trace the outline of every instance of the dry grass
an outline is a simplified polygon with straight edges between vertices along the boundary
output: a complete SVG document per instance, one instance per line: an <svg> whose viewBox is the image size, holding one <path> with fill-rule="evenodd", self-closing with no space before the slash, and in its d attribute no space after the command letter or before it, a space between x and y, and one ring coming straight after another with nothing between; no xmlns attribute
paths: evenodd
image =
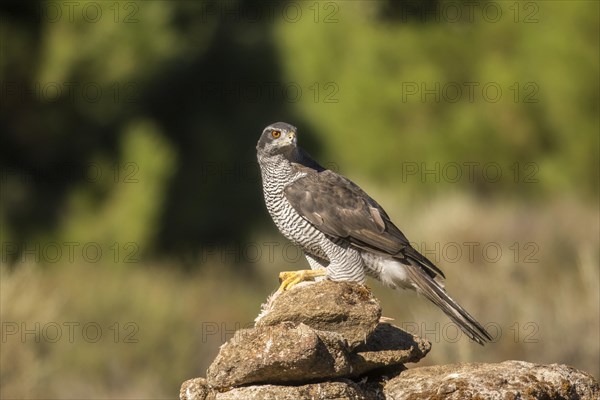
<svg viewBox="0 0 600 400"><path fill-rule="evenodd" d="M598 211L596 207L584 207L575 202L563 201L541 207L526 206L513 204L480 204L466 199L457 198L429 206L426 216L419 221L406 221L412 228L411 236L427 239L429 248L434 248L428 238L436 238L440 243L442 259L439 264L447 275L446 287L451 294L484 324L489 326L495 342L482 348L471 343L463 336L454 344L457 331L445 316L426 301L412 294L395 295L379 288L374 288L383 301L385 314L396 318L398 324L411 322L410 327L419 327L419 332L434 342L434 348L424 363L435 364L470 360L488 362L517 359L543 363L567 363L600 377L600 321L598 233ZM464 256L454 263L454 254L449 251L444 255L443 248L452 249L455 243L474 242L474 262L469 262L468 246L462 246ZM497 247L502 250L501 256L495 257ZM487 246L489 252L477 251Z"/></svg>
<svg viewBox="0 0 600 400"><path fill-rule="evenodd" d="M121 269L109 264L20 265L12 272L4 266L1 271L2 343L1 398L162 398L175 396L182 380L202 375L223 341L231 337L233 330L251 323L258 312L260 303L276 285L276 270L305 267L305 261L291 262L276 250L272 261L265 256L251 261L258 272L254 278L232 273L230 267L215 258L196 273L185 273L169 263L136 265ZM461 337L441 312L413 293L397 293L370 282L377 296L381 298L385 316L394 318L396 323L434 341L432 352L420 365L468 361L494 362L513 358L544 363L567 363L600 377L598 209L573 200L564 200L542 206L505 203L484 204L466 198L454 197L411 208L412 214L390 212L409 237L433 250L437 240L440 251L429 254L432 258L441 257L438 263L448 277L446 285L451 294L484 324L488 324L497 341L482 348ZM470 261L465 242L479 243ZM98 342L93 342L94 326L103 328ZM72 342L66 323L77 323ZM61 327L63 336L55 340L54 323ZM459 258L449 251L458 246L465 253ZM22 337L22 323L34 333ZM86 323L93 323L86 336L81 330ZM503 250L500 258L490 252L495 247ZM490 251L486 256L480 249L487 244ZM19 330L15 335L9 332L16 324ZM272 240L285 244L277 235Z"/></svg>
<svg viewBox="0 0 600 400"><path fill-rule="evenodd" d="M116 270L107 265L69 265L47 270L38 266L22 266L11 274L3 267L1 294L3 333L16 322L18 333L6 332L2 345L1 361L2 367L2 398L172 398L183 380L204 374L209 361L215 356L221 343L230 337L239 322L247 320L259 308L260 299L255 285L248 285L225 272L223 278L209 272L187 275L163 266L144 265L128 270ZM23 327L33 332L22 337ZM69 336L69 325L73 326L73 334ZM58 326L62 335L57 339ZM97 327L102 330L99 337Z"/></svg>

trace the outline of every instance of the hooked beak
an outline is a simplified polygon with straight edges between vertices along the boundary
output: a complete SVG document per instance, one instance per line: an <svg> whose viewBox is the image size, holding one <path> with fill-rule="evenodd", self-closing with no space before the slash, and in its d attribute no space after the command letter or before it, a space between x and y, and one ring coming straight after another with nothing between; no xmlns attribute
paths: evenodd
<svg viewBox="0 0 600 400"><path fill-rule="evenodd" d="M294 144L292 145L296 145L297 141L296 133L292 131L288 133L287 138L288 142Z"/></svg>

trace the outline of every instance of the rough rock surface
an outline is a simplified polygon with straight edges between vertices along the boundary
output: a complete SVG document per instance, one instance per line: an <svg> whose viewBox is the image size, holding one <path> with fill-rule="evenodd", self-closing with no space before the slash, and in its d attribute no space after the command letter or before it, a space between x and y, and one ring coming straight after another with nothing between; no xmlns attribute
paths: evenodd
<svg viewBox="0 0 600 400"><path fill-rule="evenodd" d="M270 383L303 382L309 380L333 378L348 375L351 370L343 339L339 334L331 332L319 332L305 325L291 322L284 322L278 325L259 327L237 331L232 339L223 345L218 355L207 371L207 380L210 386L218 388L227 388L252 383Z"/></svg>
<svg viewBox="0 0 600 400"><path fill-rule="evenodd" d="M407 363L415 363L424 358L431 348L430 342L408 333L397 327L387 323L380 323L365 343L360 345L351 356L351 363L353 370L354 376L359 376L367 372L377 369L386 369Z"/></svg>
<svg viewBox="0 0 600 400"><path fill-rule="evenodd" d="M471 363L424 367L407 370L387 383L384 390L385 398L397 400L408 399L414 400L423 399L457 399L499 399L531 399L564 400L568 399L595 400L600 399L600 388L592 376L568 366L558 364L544 365L534 364L522 361L506 361L501 363L491 364Z"/></svg>
<svg viewBox="0 0 600 400"><path fill-rule="evenodd" d="M180 400L291 400L308 399L315 400L336 399L377 400L381 399L381 391L366 390L352 380L344 379L293 386L289 385L275 385L269 384L234 388L225 392L212 391L204 378L196 378L183 382L180 393Z"/></svg>
<svg viewBox="0 0 600 400"><path fill-rule="evenodd" d="M207 371L207 381L212 388L225 389L248 384L267 383L301 383L313 380L324 380L342 377L355 378L374 370L385 369L386 374L401 370L404 363L416 362L426 355L432 345L427 341L413 336L394 326L384 323L380 325L361 347L361 351L351 351L343 337L337 332L318 331L305 325L292 322L283 322L274 326L264 326L237 331L233 338L222 346L218 355ZM387 335L390 341L384 341Z"/></svg>
<svg viewBox="0 0 600 400"><path fill-rule="evenodd" d="M210 389L205 378L195 378L184 381L180 389L180 400L213 400L215 396L214 392Z"/></svg>
<svg viewBox="0 0 600 400"><path fill-rule="evenodd" d="M600 399L598 384L590 375L564 365L538 365L520 361L511 361L495 364L460 364L406 369L405 363L416 362L425 357L432 346L429 342L379 320L381 311L378 303L363 285L323 281L307 285L299 285L268 301L253 328L240 330L222 346L218 355L207 371L207 378L190 379L182 384L180 395L181 400L314 399L358 399L371 400L394 399L548 399Z"/></svg>
<svg viewBox="0 0 600 400"><path fill-rule="evenodd" d="M359 385L350 380L342 380L294 386L265 385L244 387L236 388L228 392L216 394L216 400L237 400L241 399L250 400L290 400L309 399L319 400L342 399L353 399L376 400L371 396L358 386Z"/></svg>
<svg viewBox="0 0 600 400"><path fill-rule="evenodd" d="M430 343L389 324L378 322L381 310L378 303L363 285L323 281L289 290L270 300L257 322L256 327L237 331L233 338L222 346L218 355L207 371L207 381L210 386L221 390L250 384L296 384L311 381L341 378L355 378L376 369L385 369L390 375L403 369L402 364L409 362L416 362L425 356L431 347Z"/></svg>
<svg viewBox="0 0 600 400"><path fill-rule="evenodd" d="M273 326L285 321L291 321L305 324L317 330L336 332L342 335L347 341L350 348L354 348L365 342L366 338L374 331L378 324L381 316L381 309L379 303L367 288L361 285L348 282L335 282L324 280L316 283L293 288L277 295L268 301L256 322L256 326Z"/></svg>

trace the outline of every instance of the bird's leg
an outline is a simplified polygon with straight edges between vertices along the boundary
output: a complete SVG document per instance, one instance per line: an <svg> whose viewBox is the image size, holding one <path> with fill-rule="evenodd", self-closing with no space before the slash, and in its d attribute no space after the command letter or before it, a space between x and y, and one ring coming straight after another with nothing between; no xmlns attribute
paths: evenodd
<svg viewBox="0 0 600 400"><path fill-rule="evenodd" d="M315 269L313 270L308 270L288 271L280 272L279 276L279 280L281 284L277 292L282 292L289 289L299 283L305 281L313 279L317 277L326 276L326 269Z"/></svg>

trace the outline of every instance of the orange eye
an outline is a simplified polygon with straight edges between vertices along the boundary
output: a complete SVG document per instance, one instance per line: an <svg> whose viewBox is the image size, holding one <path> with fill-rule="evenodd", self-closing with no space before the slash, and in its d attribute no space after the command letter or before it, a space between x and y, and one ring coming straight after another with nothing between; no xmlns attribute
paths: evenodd
<svg viewBox="0 0 600 400"><path fill-rule="evenodd" d="M278 139L281 135L281 131L277 130L273 130L271 134L274 139Z"/></svg>

